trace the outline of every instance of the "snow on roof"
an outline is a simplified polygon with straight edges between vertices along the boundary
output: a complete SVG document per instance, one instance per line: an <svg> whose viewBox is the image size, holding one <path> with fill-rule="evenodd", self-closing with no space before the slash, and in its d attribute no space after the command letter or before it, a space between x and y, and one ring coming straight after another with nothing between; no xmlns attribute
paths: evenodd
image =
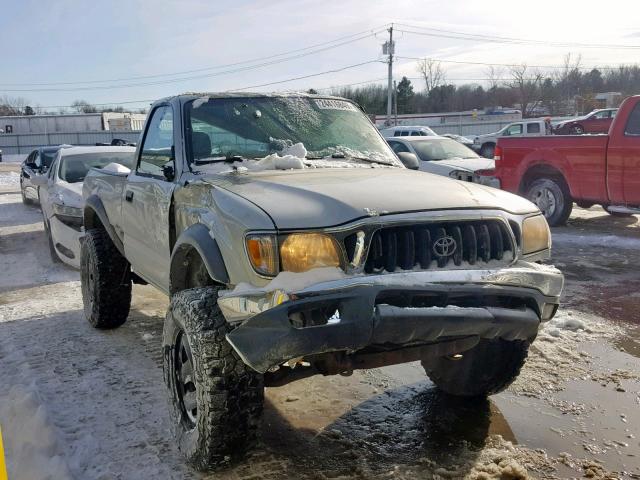
<svg viewBox="0 0 640 480"><path fill-rule="evenodd" d="M62 156L81 154L96 153L102 153L125 152L135 152L136 147L126 146L73 146L75 147L64 148L60 150Z"/></svg>

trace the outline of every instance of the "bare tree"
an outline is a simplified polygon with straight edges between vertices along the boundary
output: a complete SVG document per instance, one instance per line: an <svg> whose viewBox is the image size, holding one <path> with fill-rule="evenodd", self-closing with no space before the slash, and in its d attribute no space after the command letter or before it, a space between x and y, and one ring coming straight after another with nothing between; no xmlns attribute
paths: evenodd
<svg viewBox="0 0 640 480"><path fill-rule="evenodd" d="M0 116L12 116L23 115L27 102L24 98L18 97L9 97L5 95L5 96L0 97Z"/></svg>
<svg viewBox="0 0 640 480"><path fill-rule="evenodd" d="M97 113L97 108L93 105L84 100L75 100L71 105L72 108L76 111L80 113Z"/></svg>
<svg viewBox="0 0 640 480"><path fill-rule="evenodd" d="M541 85L543 77L540 72L529 70L526 64L510 66L510 72L512 79L508 85L517 92L522 113L525 117L529 116L539 99Z"/></svg>
<svg viewBox="0 0 640 480"><path fill-rule="evenodd" d="M503 70L501 67L489 65L486 70L487 79L489 86L489 90L493 90L497 89L500 85L501 79L502 74L503 76Z"/></svg>
<svg viewBox="0 0 640 480"><path fill-rule="evenodd" d="M419 61L417 67L419 73L423 76L427 94L432 90L443 84L445 80L445 72L441 66L441 62L426 58Z"/></svg>

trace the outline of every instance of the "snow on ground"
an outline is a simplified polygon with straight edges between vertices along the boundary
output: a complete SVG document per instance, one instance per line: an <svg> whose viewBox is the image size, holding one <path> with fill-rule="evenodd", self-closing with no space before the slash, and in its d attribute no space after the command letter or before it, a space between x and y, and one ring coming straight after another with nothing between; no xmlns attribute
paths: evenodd
<svg viewBox="0 0 640 480"><path fill-rule="evenodd" d="M640 238L625 237L616 235L600 235L588 234L582 235L571 233L558 233L554 232L552 238L553 242L562 243L568 243L576 247L606 247L610 249L627 249L640 250Z"/></svg>
<svg viewBox="0 0 640 480"><path fill-rule="evenodd" d="M12 171L8 172L0 172L0 187L8 187L15 186L19 185L20 181L20 176L17 172Z"/></svg>

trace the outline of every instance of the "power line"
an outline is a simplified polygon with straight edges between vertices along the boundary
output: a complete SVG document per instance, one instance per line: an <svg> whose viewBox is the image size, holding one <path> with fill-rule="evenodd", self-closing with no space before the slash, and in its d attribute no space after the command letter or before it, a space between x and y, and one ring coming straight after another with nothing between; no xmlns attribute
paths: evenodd
<svg viewBox="0 0 640 480"><path fill-rule="evenodd" d="M91 80L68 82L24 83L2 83L1 86L45 86L68 85L98 84L102 83L168 77L182 75L245 65L268 60L276 59L280 57L287 57L272 62L260 63L256 65L249 65L238 71L279 63L318 53L359 41L373 36L385 30L386 25L376 28L337 38L333 40L312 45L305 47L263 57L227 64L177 72L161 74L101 80ZM167 82L189 80L195 78L203 78L203 76L197 76L166 80ZM8 90L6 91L46 91L44 90ZM147 85L145 82L139 85ZM104 88L113 88L110 86ZM91 87L85 87L86 90Z"/></svg>
<svg viewBox="0 0 640 480"><path fill-rule="evenodd" d="M628 49L635 50L640 49L640 45L610 44L596 44L573 42L563 42L522 38L470 33L427 27L398 23L398 25L417 30L423 30L418 32L414 31L397 29L401 32L420 35L476 41L516 44L523 44L542 45L558 47L609 49Z"/></svg>
<svg viewBox="0 0 640 480"><path fill-rule="evenodd" d="M397 58L412 60L424 60L428 58L435 61L445 63L463 64L487 66L519 67L523 65L521 64L493 63L484 62L462 61L443 59L439 59L431 57L419 57L397 56ZM570 68L568 69L591 70L595 69L602 70L616 70L622 67L636 65L634 64L622 64L614 67L608 66L597 66L589 67L571 66L567 67L562 65L527 65L528 67L535 68L557 69L561 69Z"/></svg>
<svg viewBox="0 0 640 480"><path fill-rule="evenodd" d="M232 90L228 90L229 92L236 91L240 91L268 86L285 83L293 81L319 76L331 73L335 73L343 71L349 69L373 63L379 63L379 60L376 59L356 64L354 64L330 70L287 79L278 81L238 88Z"/></svg>

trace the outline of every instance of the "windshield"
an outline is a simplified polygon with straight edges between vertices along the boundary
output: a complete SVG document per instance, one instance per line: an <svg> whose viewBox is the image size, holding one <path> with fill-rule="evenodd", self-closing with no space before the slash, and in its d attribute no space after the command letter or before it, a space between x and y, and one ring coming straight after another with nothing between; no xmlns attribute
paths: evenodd
<svg viewBox="0 0 640 480"><path fill-rule="evenodd" d="M132 169L134 161L134 152L97 152L93 153L89 153L64 156L61 159L59 178L69 183L73 183L82 182L88 172L92 168L101 168L111 163L117 163Z"/></svg>
<svg viewBox="0 0 640 480"><path fill-rule="evenodd" d="M418 140L411 143L420 159L423 161L433 161L444 160L452 158L480 158L475 152L457 141L445 138L436 140Z"/></svg>
<svg viewBox="0 0 640 480"><path fill-rule="evenodd" d="M41 151L41 161L44 167L50 167L52 163L56 156L58 150L52 150L50 151L45 150Z"/></svg>
<svg viewBox="0 0 640 480"><path fill-rule="evenodd" d="M186 106L186 119L189 143L189 162L193 164L204 163L208 160L231 158L244 159L261 159L272 154L291 154L297 151L296 156L305 157L311 167L315 160L334 157L347 162L372 162L401 167L400 163L365 115L353 104L345 100L299 96L267 96L248 98L212 98L206 97L189 102ZM300 143L305 148L290 148Z"/></svg>

